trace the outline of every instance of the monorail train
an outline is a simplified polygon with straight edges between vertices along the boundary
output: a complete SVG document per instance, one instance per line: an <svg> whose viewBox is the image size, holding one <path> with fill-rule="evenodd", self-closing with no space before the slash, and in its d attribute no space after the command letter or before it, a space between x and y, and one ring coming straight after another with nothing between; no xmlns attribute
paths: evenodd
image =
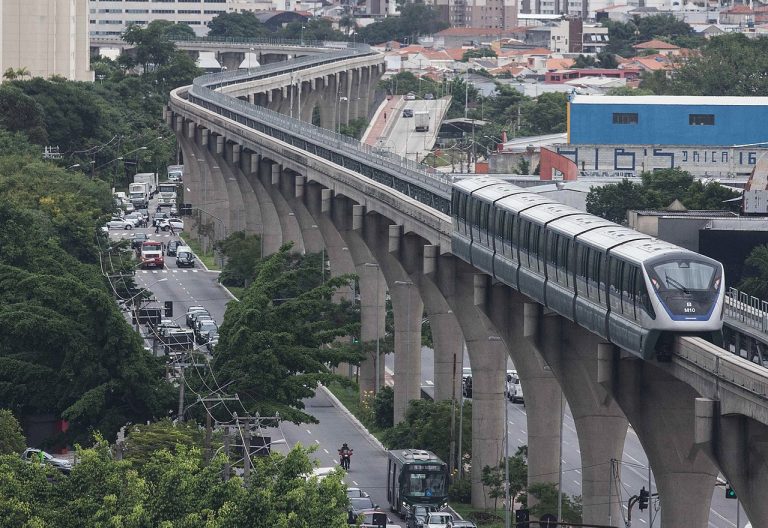
<svg viewBox="0 0 768 528"><path fill-rule="evenodd" d="M722 265L717 261L576 209L491 177L463 179L453 185L451 208L453 218L452 253L472 263L477 268L624 349L646 359L669 360L671 339L674 334L697 335L720 345L725 291Z"/></svg>

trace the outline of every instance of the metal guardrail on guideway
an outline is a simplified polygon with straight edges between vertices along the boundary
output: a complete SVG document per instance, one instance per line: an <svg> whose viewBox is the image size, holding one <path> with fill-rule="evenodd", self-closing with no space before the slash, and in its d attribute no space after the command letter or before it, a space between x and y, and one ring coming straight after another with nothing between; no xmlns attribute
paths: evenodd
<svg viewBox="0 0 768 528"><path fill-rule="evenodd" d="M391 187L446 214L450 213L450 196L452 176L431 170L420 164L380 148L362 143L353 138L294 119L263 107L254 105L222 93L228 87L275 76L288 74L311 67L354 59L375 53L366 44L349 44L349 48L341 50L335 48L330 52L310 55L246 70L211 74L196 78L188 96L190 101L218 114L316 155L321 156L343 167L352 169L378 182Z"/></svg>
<svg viewBox="0 0 768 528"><path fill-rule="evenodd" d="M766 343L768 343L768 301L763 300L735 288L729 288L725 300L725 309L724 316L727 321L729 319L743 324L766 335Z"/></svg>

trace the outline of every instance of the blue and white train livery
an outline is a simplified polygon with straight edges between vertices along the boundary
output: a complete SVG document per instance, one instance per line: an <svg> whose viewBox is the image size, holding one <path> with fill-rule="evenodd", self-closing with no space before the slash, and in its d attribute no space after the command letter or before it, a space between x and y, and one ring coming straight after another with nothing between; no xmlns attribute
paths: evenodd
<svg viewBox="0 0 768 528"><path fill-rule="evenodd" d="M573 208L492 177L462 179L453 186L451 208L453 219L452 252L478 268L560 314L602 336L616 345L645 359L669 359L671 338L674 334L697 335L719 344L721 337L724 297L723 267L717 261Z"/></svg>

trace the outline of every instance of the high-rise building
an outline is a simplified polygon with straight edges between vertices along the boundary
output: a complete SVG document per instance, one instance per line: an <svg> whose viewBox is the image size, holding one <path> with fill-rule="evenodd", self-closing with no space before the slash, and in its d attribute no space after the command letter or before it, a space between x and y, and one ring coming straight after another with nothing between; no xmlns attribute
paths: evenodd
<svg viewBox="0 0 768 528"><path fill-rule="evenodd" d="M93 81L93 72L90 71L88 25L88 0L0 0L0 75L10 69L27 71L30 76L47 78L53 75L59 75L70 80Z"/></svg>

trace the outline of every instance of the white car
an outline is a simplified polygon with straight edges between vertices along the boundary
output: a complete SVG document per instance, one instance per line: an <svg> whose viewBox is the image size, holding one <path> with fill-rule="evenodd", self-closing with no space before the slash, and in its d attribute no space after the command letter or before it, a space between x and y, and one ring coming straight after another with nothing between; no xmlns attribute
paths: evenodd
<svg viewBox="0 0 768 528"><path fill-rule="evenodd" d="M65 459L54 457L48 453L39 449L31 448L27 448L21 455L22 460L32 463L38 463L52 466L68 474L72 468L71 462Z"/></svg>
<svg viewBox="0 0 768 528"><path fill-rule="evenodd" d="M410 92L405 95L405 100L414 100L416 99L416 95L412 92Z"/></svg>
<svg viewBox="0 0 768 528"><path fill-rule="evenodd" d="M428 516L424 525L424 528L446 528L450 522L451 524L453 520L452 514L445 512L430 512Z"/></svg>
<svg viewBox="0 0 768 528"><path fill-rule="evenodd" d="M168 231L172 227L176 231L182 231L184 228L184 224L182 220L175 218L166 218L168 219L163 219L159 221L159 225L160 229L164 231Z"/></svg>
<svg viewBox="0 0 768 528"><path fill-rule="evenodd" d="M135 219L127 218L112 218L106 225L107 229L124 229L126 230L135 229L137 222Z"/></svg>

